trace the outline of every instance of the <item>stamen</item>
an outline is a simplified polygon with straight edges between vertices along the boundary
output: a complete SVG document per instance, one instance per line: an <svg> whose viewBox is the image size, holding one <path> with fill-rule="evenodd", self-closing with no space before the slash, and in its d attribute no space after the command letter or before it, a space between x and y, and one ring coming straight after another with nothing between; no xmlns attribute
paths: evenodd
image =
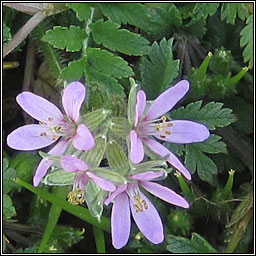
<svg viewBox="0 0 256 256"><path fill-rule="evenodd" d="M44 132L40 134L40 136L45 137L48 135Z"/></svg>
<svg viewBox="0 0 256 256"><path fill-rule="evenodd" d="M154 127L155 131L162 131L163 130L163 126L160 124L156 124Z"/></svg>
<svg viewBox="0 0 256 256"><path fill-rule="evenodd" d="M136 195L132 198L134 198L135 204L133 206L137 213L138 212L143 212L143 210L147 210L148 209L148 205L147 205L146 201L140 198L139 195Z"/></svg>
<svg viewBox="0 0 256 256"><path fill-rule="evenodd" d="M163 135L160 135L160 137L164 139L165 138L167 137Z"/></svg>
<svg viewBox="0 0 256 256"><path fill-rule="evenodd" d="M161 119L163 123L165 123L167 119L167 117L166 116L162 116Z"/></svg>
<svg viewBox="0 0 256 256"><path fill-rule="evenodd" d="M55 119L53 117L49 117L48 120L50 122L51 122Z"/></svg>
<svg viewBox="0 0 256 256"><path fill-rule="evenodd" d="M172 133L169 131L165 131L166 136L167 135L170 135Z"/></svg>
<svg viewBox="0 0 256 256"><path fill-rule="evenodd" d="M174 125L172 123L168 123L167 126L170 127Z"/></svg>
<svg viewBox="0 0 256 256"><path fill-rule="evenodd" d="M56 135L55 135L50 139L55 140L59 137Z"/></svg>
<svg viewBox="0 0 256 256"><path fill-rule="evenodd" d="M67 196L68 200L69 203L73 205L76 205L81 204L85 202L84 194L84 190L83 190L79 188L74 191L69 192Z"/></svg>

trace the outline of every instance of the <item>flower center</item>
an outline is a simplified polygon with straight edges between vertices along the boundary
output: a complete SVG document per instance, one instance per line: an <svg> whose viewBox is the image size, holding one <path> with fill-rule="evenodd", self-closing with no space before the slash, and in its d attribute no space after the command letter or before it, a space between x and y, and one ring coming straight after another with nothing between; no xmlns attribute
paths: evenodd
<svg viewBox="0 0 256 256"><path fill-rule="evenodd" d="M78 188L73 191L69 192L67 196L68 200L69 203L73 205L76 205L81 204L85 202L84 193L85 190L81 189L82 188Z"/></svg>
<svg viewBox="0 0 256 256"><path fill-rule="evenodd" d="M167 117L165 116L163 116L159 119L144 121L140 122L136 128L137 134L138 132L139 137L144 138L142 137L147 137L151 135L155 135L159 136L164 139L167 136L171 134L171 130L169 129L174 125L170 122L165 122L167 121Z"/></svg>
<svg viewBox="0 0 256 256"><path fill-rule="evenodd" d="M133 208L135 209L137 213L139 212L143 212L143 210L147 210L148 208L148 206L145 200L141 199L139 195L138 194L133 197L135 204L133 204Z"/></svg>

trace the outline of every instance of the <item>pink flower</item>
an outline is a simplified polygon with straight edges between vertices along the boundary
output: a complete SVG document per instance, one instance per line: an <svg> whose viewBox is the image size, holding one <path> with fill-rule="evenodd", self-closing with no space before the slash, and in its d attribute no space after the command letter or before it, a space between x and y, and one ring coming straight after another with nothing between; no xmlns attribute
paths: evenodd
<svg viewBox="0 0 256 256"><path fill-rule="evenodd" d="M80 108L84 100L86 93L84 85L79 82L72 82L63 90L62 102L66 115L63 115L59 109L55 105L43 98L30 92L22 92L17 97L17 102L23 109L26 112L34 118L39 121L39 124L32 124L23 126L18 128L8 135L7 139L7 143L9 147L19 150L34 150L46 147L54 143L60 138L63 138L48 153L51 155L56 155L64 153L71 139L74 147L79 150L90 150L94 145L94 140L92 135L85 124L78 124L80 117ZM43 159L39 165L34 178L34 185L37 186L46 173L48 169L52 164L52 160L47 160Z"/></svg>
<svg viewBox="0 0 256 256"><path fill-rule="evenodd" d="M73 191L78 189L83 190L84 190L89 180L91 180L98 186L102 189L106 191L110 191L113 192L116 188L114 184L113 183L102 178L97 176L90 171L88 166L84 161L73 156L63 156L61 159L61 165L64 170L68 172L75 172L76 174L73 189Z"/></svg>
<svg viewBox="0 0 256 256"><path fill-rule="evenodd" d="M160 217L156 209L150 201L139 189L139 185L155 196L167 202L187 209L189 205L185 199L168 188L151 181L163 175L163 171L155 172L150 171L133 175L129 178L134 179L134 183L130 183L119 186L105 201L106 206L113 201L113 205L111 217L111 230L113 246L118 250L127 244L130 235L131 223L130 213L131 212L136 224L140 230L148 240L155 244L158 244L164 241L163 225Z"/></svg>
<svg viewBox="0 0 256 256"><path fill-rule="evenodd" d="M182 144L198 142L202 142L208 138L210 134L208 129L203 125L192 121L184 120L176 120L166 121L166 117L163 115L172 109L181 98L186 94L189 89L189 81L183 80L165 91L154 100L147 110L145 110L146 104L146 96L143 90L138 91L135 112L134 129L130 131L130 152L129 156L131 161L136 164L141 162L144 157L144 143L154 152L162 156L165 156L169 154L168 162L183 174L187 179L191 179L191 176L189 172L175 155L155 139L153 138L169 142Z"/></svg>

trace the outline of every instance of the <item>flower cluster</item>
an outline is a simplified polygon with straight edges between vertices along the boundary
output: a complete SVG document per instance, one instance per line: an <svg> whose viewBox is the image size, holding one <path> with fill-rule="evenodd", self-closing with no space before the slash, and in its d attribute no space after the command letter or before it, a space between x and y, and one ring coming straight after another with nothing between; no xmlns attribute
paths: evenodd
<svg viewBox="0 0 256 256"><path fill-rule="evenodd" d="M210 136L209 131L204 125L188 120L172 120L168 121L166 115L189 90L189 81L183 80L169 88L155 99L151 104L147 104L145 91L141 90L137 91L135 83L131 91L135 89L133 104L129 103L128 119L132 128L126 134L128 151L128 158L117 142L113 143L109 127L113 124L110 116L106 117L107 110L97 111L88 115L80 116L80 110L86 95L85 86L79 82L72 82L63 90L62 103L65 115L53 104L41 97L29 92L23 92L17 96L17 102L25 111L40 123L25 125L13 131L7 138L7 144L12 148L19 150L35 150L55 144L41 161L34 175L34 186L38 186L41 182L52 186L48 181L51 176L61 180L64 175L69 173L73 189L68 195L68 201L72 204L81 204L85 202L94 216L101 217L103 204L108 205L113 202L111 218L111 230L113 246L118 249L126 245L130 236L131 222L131 214L137 226L147 239L157 245L164 240L163 224L157 210L147 197L140 191L141 187L153 195L171 204L179 207L188 208L189 204L186 200L169 188L156 182L166 177L167 173L164 168L153 168L164 165L166 161L174 168L184 175L187 179L191 179L190 173L174 153L161 144L161 141L184 144L204 141ZM98 167L104 155L107 156L110 167ZM151 161L145 156L145 152L153 152L159 157ZM94 199L100 200L95 207L93 203ZM109 122L101 123L105 118L109 118ZM113 148L116 156L111 159L112 153ZM94 124L90 130L90 123ZM66 185L71 185L69 180Z"/></svg>

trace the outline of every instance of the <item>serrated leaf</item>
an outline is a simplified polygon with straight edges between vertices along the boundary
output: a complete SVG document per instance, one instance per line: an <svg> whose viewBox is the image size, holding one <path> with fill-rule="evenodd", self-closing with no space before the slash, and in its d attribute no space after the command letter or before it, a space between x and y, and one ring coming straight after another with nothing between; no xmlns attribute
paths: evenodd
<svg viewBox="0 0 256 256"><path fill-rule="evenodd" d="M119 78L126 77L134 75L133 71L126 61L122 58L120 56L116 56L113 54L105 50L103 50L99 48L87 48L88 62L90 67L109 76L114 76L112 77Z"/></svg>
<svg viewBox="0 0 256 256"><path fill-rule="evenodd" d="M193 13L198 15L197 16L197 17L206 19L208 16L209 14L210 16L214 15L218 8L219 4L220 3L196 3L195 8L194 6Z"/></svg>
<svg viewBox="0 0 256 256"><path fill-rule="evenodd" d="M100 72L95 69L91 67L87 64L86 67L85 71L88 84L92 87L95 86L100 86L104 88L109 95L114 94L119 94L123 95L125 93L123 92L124 88L123 87L116 78L112 77Z"/></svg>
<svg viewBox="0 0 256 256"><path fill-rule="evenodd" d="M198 234L196 233L192 233L192 235L191 240L188 239L183 237L171 235L172 234L167 235L167 250L173 253L217 253L217 251L202 237Z"/></svg>
<svg viewBox="0 0 256 256"><path fill-rule="evenodd" d="M9 41L12 37L10 30L10 29L3 21L3 43L5 43Z"/></svg>
<svg viewBox="0 0 256 256"><path fill-rule="evenodd" d="M101 3L100 6L102 13L114 22L118 24L130 24L140 28L145 31L149 31L150 30L152 25L149 21L150 16L149 9L144 5L140 3Z"/></svg>
<svg viewBox="0 0 256 256"><path fill-rule="evenodd" d="M74 178L76 174L75 172L68 172L63 170L59 170L59 171L54 172L47 175L45 177L42 181L43 184L50 186L62 186L73 185L74 181Z"/></svg>
<svg viewBox="0 0 256 256"><path fill-rule="evenodd" d="M195 143L194 146L196 149L206 153L216 154L217 153L226 153L226 145L224 142L220 141L221 139L221 137L217 135L213 134L207 139L207 140L201 143Z"/></svg>
<svg viewBox="0 0 256 256"><path fill-rule="evenodd" d="M87 36L86 31L82 29L79 27L72 25L69 28L65 27L57 26L53 27L53 29L46 31L46 32L42 39L43 41L47 42L56 48L62 49L62 50L66 49L66 51L75 52L81 50L83 43L84 40Z"/></svg>
<svg viewBox="0 0 256 256"><path fill-rule="evenodd" d="M108 143L106 149L106 153L108 162L111 168L115 169L120 173L124 175L126 174L129 168L129 165L127 157L124 152L122 148L116 141L112 140L109 142Z"/></svg>
<svg viewBox="0 0 256 256"><path fill-rule="evenodd" d="M4 194L3 197L3 214L5 218L9 219L13 217L16 213L16 211L13 205L12 199L8 196L10 195Z"/></svg>
<svg viewBox="0 0 256 256"><path fill-rule="evenodd" d="M237 16L238 15L241 20L245 20L248 16L249 14L248 9L245 3L236 3L232 2L234 3L222 3L221 14L221 20L227 19L226 20L226 22L229 23L234 24Z"/></svg>
<svg viewBox="0 0 256 256"><path fill-rule="evenodd" d="M214 186L217 186L216 181L217 167L213 161L200 150L196 147L196 144L188 144L187 146L186 144L185 159L185 164L188 169L193 173L197 170L198 175L200 179L209 183Z"/></svg>
<svg viewBox="0 0 256 256"><path fill-rule="evenodd" d="M146 91L149 99L152 99L159 95L167 87L178 74L179 66L179 60L173 60L172 51L172 47L173 39L168 40L167 42L165 38L160 41L160 44L154 42L151 49L149 53L150 60L143 56L140 66L143 87Z"/></svg>
<svg viewBox="0 0 256 256"><path fill-rule="evenodd" d="M245 47L243 51L243 56L244 62L250 61L249 62L249 64L252 68L253 64L253 14L252 14L247 18L246 23L247 25L244 27L240 34L241 35L240 44L241 47Z"/></svg>
<svg viewBox="0 0 256 256"><path fill-rule="evenodd" d="M76 17L77 17L79 21L85 21L89 19L91 15L91 11L90 6L86 3L67 3L66 6L67 6L75 11L76 15Z"/></svg>
<svg viewBox="0 0 256 256"><path fill-rule="evenodd" d="M64 67L61 71L60 77L59 78L67 81L68 82L75 81L75 80L79 81L83 74L85 69L86 62L86 58L82 58L78 60L70 61L68 64L68 66Z"/></svg>
<svg viewBox="0 0 256 256"><path fill-rule="evenodd" d="M131 32L125 29L119 29L120 27L119 25L109 20L104 22L103 20L99 20L96 22L91 24L90 26L93 37L96 43L101 44L111 50L118 51L125 54L129 55L140 56L147 54L150 48L149 45L149 41L137 34Z"/></svg>
<svg viewBox="0 0 256 256"><path fill-rule="evenodd" d="M221 108L223 107L223 103L217 102L211 102L207 104L202 108L200 109L202 102L203 101L197 101L186 106L186 108L182 107L170 113L169 116L172 119L188 119L199 122L207 126L210 130L215 130L217 126L218 127L223 127L227 126L236 120L232 113L232 109L226 108Z"/></svg>
<svg viewBox="0 0 256 256"><path fill-rule="evenodd" d="M183 29L190 34L196 37L201 38L204 36L207 30L206 25L206 19L198 19L196 16L195 18L190 20L186 25L184 25Z"/></svg>

